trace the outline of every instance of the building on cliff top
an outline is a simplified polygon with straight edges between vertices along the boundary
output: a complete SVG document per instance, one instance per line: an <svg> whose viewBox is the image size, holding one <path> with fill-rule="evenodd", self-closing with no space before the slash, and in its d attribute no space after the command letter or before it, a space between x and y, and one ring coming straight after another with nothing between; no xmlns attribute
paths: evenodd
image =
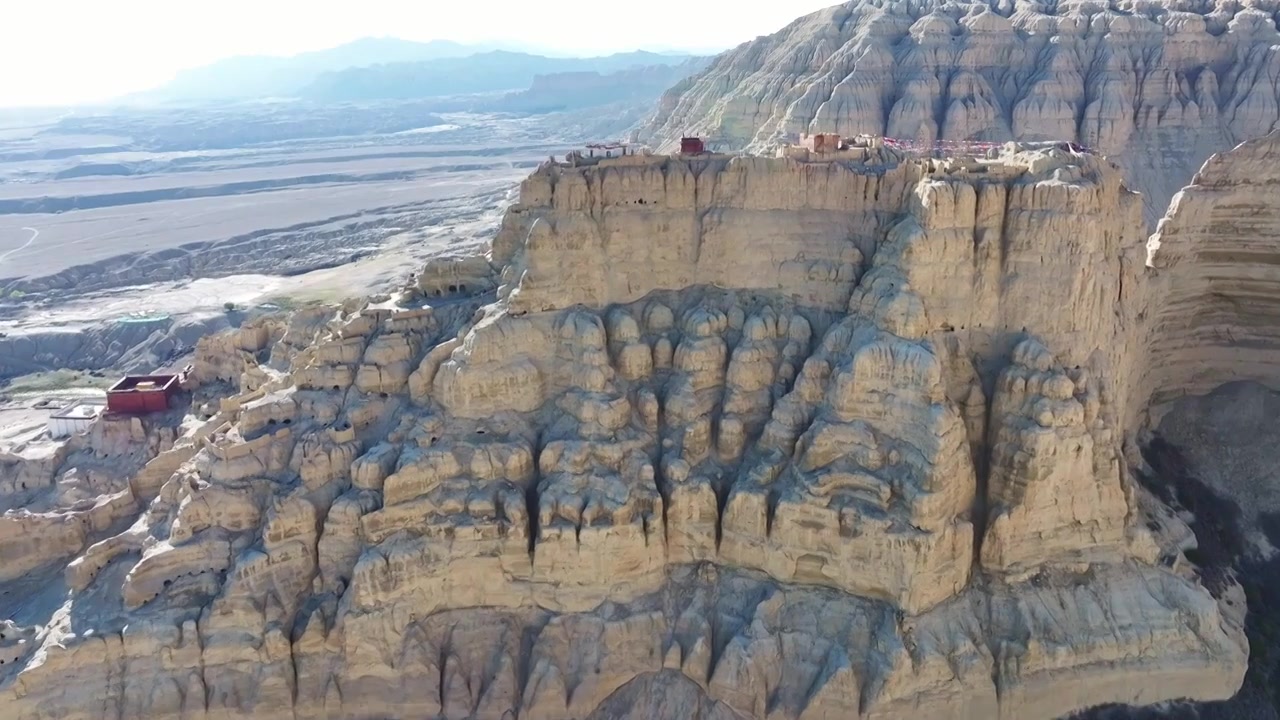
<svg viewBox="0 0 1280 720"><path fill-rule="evenodd" d="M566 152L563 165L574 167L592 165L604 160L650 155L651 151L647 146L639 143L621 142L610 142L608 143L589 143L572 150ZM548 159L551 164L559 164L554 155Z"/></svg>
<svg viewBox="0 0 1280 720"><path fill-rule="evenodd" d="M837 133L800 134L798 141L785 143L777 151L775 156L804 162L847 161L866 162L886 145L883 138L866 135L846 138Z"/></svg>
<svg viewBox="0 0 1280 720"><path fill-rule="evenodd" d="M63 407L50 415L47 422L47 428L52 438L57 439L66 438L89 429L102 413L106 402L102 400L77 400Z"/></svg>
<svg viewBox="0 0 1280 720"><path fill-rule="evenodd" d="M609 143L592 143L585 145L585 153L587 157L595 157L606 158L619 157L630 154L634 154L634 150L627 143L615 142Z"/></svg>
<svg viewBox="0 0 1280 720"><path fill-rule="evenodd" d="M107 409L109 413L130 415L164 411L169 409L171 399L179 390L181 378L173 373L163 375L125 376L107 391Z"/></svg>
<svg viewBox="0 0 1280 720"><path fill-rule="evenodd" d="M684 155L695 154L702 154L707 152L704 141L698 137L684 137L681 139L680 154Z"/></svg>
<svg viewBox="0 0 1280 720"><path fill-rule="evenodd" d="M847 145L843 137L836 133L818 133L816 134L801 134L800 139L800 145L809 151L819 153L836 152L846 149Z"/></svg>

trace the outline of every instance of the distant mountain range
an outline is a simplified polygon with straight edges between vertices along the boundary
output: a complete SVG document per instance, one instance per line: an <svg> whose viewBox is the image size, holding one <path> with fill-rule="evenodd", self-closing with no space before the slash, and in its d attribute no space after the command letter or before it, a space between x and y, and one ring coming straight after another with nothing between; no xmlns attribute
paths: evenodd
<svg viewBox="0 0 1280 720"><path fill-rule="evenodd" d="M607 74L642 68L678 66L691 60L690 56L668 55L645 52L632 52L592 58L560 58L505 51L492 51L463 57L441 58L427 61L391 63L366 67L357 67L322 74L300 92L303 98L319 101L399 100L529 89L536 77L569 73Z"/></svg>
<svg viewBox="0 0 1280 720"><path fill-rule="evenodd" d="M690 59L691 54L672 52L632 52L592 58L555 57L555 52L496 45L468 45L445 40L419 42L390 38L366 38L332 48L285 57L267 56L241 56L224 59L208 65L180 72L171 82L157 89L121 99L129 102L177 103L278 98L299 98L329 101L390 99L409 99L529 88L535 76L567 72L608 73L640 67L677 65Z"/></svg>
<svg viewBox="0 0 1280 720"><path fill-rule="evenodd" d="M593 71L573 71L540 75L533 78L528 89L503 95L480 107L485 110L524 113L541 113L565 111L623 102L648 104L677 83L707 67L712 57L694 57L672 65L649 65L624 69L609 73Z"/></svg>
<svg viewBox="0 0 1280 720"><path fill-rule="evenodd" d="M172 81L158 89L134 96L130 99L162 101L184 101L225 100L272 97L291 97L321 74L348 68L388 63L411 62L463 56L494 48L470 46L443 40L415 42L391 38L365 38L332 48L285 57L271 56L240 56L223 59L202 67L182 71Z"/></svg>

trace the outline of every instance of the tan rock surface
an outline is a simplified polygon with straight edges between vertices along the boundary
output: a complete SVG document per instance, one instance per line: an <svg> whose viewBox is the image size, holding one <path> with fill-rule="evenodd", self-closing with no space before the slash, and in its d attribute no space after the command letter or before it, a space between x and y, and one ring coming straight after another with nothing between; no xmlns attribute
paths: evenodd
<svg viewBox="0 0 1280 720"><path fill-rule="evenodd" d="M989 524L982 548L982 564L989 570L1015 574L1029 572L1051 563L1087 563L1127 556L1126 527L1129 511L1116 436L1103 412L1095 384L1085 371L1055 367L1055 358L1036 340L1026 340L1015 348L1011 364L999 376L990 419L994 429L988 482ZM1145 533L1146 529L1134 528L1134 533Z"/></svg>
<svg viewBox="0 0 1280 720"><path fill-rule="evenodd" d="M805 132L865 133L914 140L1074 140L1120 161L1130 185L1145 195L1147 221L1155 223L1175 193L1210 154L1269 132L1280 117L1280 54L1273 6L1268 3L1161 0L1066 0L1050 3L1021 0L854 0L803 17L777 33L744 44L716 58L709 67L665 94L645 132L656 146L669 150L683 133L705 136L723 149L766 149L785 136Z"/></svg>
<svg viewBox="0 0 1280 720"><path fill-rule="evenodd" d="M905 161L889 151L858 161L639 157L538 169L492 248L502 284L493 305L450 296L429 310L351 303L201 342L190 418L181 432L140 427L133 482L118 480L131 509L120 521L44 545L53 580L25 569L0 584L22 643L0 640L0 716L16 718L579 718L1053 718L1096 703L1228 698L1240 685L1248 655L1238 618L1197 582L1173 535L1144 533L1138 496L1119 451L1143 410L1144 312L1163 288L1146 273L1139 203L1114 165L1058 150L1014 152L977 164ZM5 503L64 515L75 508L48 487ZM51 471L56 483L82 476L64 463Z"/></svg>
<svg viewBox="0 0 1280 720"><path fill-rule="evenodd" d="M1280 183L1280 132L1275 132L1210 159L1188 187L1179 192L1151 240L1150 261L1163 288L1162 303L1151 308L1150 353L1161 362L1150 364L1142 388L1151 394L1152 405L1160 406L1183 395L1201 395L1231 380L1252 380L1274 387L1280 386L1280 309L1273 299L1280 290L1280 267L1274 261L1280 230L1280 207L1275 200Z"/></svg>

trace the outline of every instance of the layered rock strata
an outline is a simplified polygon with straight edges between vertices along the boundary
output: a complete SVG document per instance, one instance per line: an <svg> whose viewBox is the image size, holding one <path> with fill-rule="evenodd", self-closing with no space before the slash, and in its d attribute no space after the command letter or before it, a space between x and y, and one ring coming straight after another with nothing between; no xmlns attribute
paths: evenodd
<svg viewBox="0 0 1280 720"><path fill-rule="evenodd" d="M1211 158L1188 186L1178 193L1151 240L1150 261L1162 286L1161 303L1151 310L1150 338L1152 362L1145 374L1147 388L1157 408L1184 395L1201 395L1229 381L1249 380L1280 388L1280 302L1280 265L1276 254L1280 235L1280 205L1275 202L1280 185L1280 132L1274 132Z"/></svg>
<svg viewBox="0 0 1280 720"><path fill-rule="evenodd" d="M665 94L646 130L656 145L668 149L684 132L704 136L724 149L761 150L802 132L868 133L929 143L938 140L1073 140L1117 159L1125 169L1130 186L1144 193L1149 222L1159 218L1172 196L1210 154L1269 132L1280 117L1280 61L1275 6L1265 2L1191 2L1180 0L1066 0L1051 3L1020 0L855 0L803 17L777 33L744 44L716 58L709 66Z"/></svg>
<svg viewBox="0 0 1280 720"><path fill-rule="evenodd" d="M1239 617L1201 586L1178 545L1153 534L1121 455L1121 438L1139 411L1128 390L1140 339L1145 257L1138 197L1124 186L1118 168L1095 157L1055 151L1011 152L987 162L910 161L886 151L860 162L642 157L539 168L506 218L490 259L502 267L496 302L455 296L419 310L352 304L202 342L193 376L204 423L178 442L196 449L168 469L129 528L93 543L65 567L65 601L14 600L25 652L0 669L0 709L6 717L309 718L866 717L1053 718L1097 703L1226 698L1239 687L1247 658Z"/></svg>

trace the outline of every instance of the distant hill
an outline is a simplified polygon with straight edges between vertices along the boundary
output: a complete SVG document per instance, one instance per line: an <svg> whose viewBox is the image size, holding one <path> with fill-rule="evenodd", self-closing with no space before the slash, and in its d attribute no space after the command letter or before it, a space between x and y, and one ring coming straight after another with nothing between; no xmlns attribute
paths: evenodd
<svg viewBox="0 0 1280 720"><path fill-rule="evenodd" d="M472 46L444 40L417 42L385 37L381 38L365 38L332 48L285 57L269 56L241 56L224 59L205 66L180 72L172 81L158 89L133 96L128 99L165 102L185 101L229 100L271 97L292 97L322 74L352 68L391 63L416 62L461 57L494 49L493 46Z"/></svg>
<svg viewBox="0 0 1280 720"><path fill-rule="evenodd" d="M418 42L389 37L364 38L331 48L288 56L236 56L178 73L171 82L155 89L119 99L127 104L175 103L179 104L271 98L307 98L330 100L419 98L437 95L523 89L528 88L534 76L563 72L610 72L633 67L679 64L693 55L680 51L634 52L594 58L577 58L552 50L501 43L471 45L445 40ZM407 77L414 83L409 88L396 91L394 84ZM461 72L465 77L448 83L443 74ZM434 64L444 60L456 61L440 65Z"/></svg>
<svg viewBox="0 0 1280 720"><path fill-rule="evenodd" d="M711 62L711 57L695 57L670 65L647 65L606 73L594 71L574 71L535 76L527 90L510 93L484 106L486 110L529 113L541 113L571 110L623 102L650 103L675 84L706 67Z"/></svg>
<svg viewBox="0 0 1280 720"><path fill-rule="evenodd" d="M436 103L429 101L379 103L374 106L347 104L319 104L292 101L277 103L220 103L216 106L121 108L69 115L43 131L51 135L92 135L129 137L129 148L158 152L239 148L271 143L308 139L384 135L443 124L443 120L433 113Z"/></svg>
<svg viewBox="0 0 1280 720"><path fill-rule="evenodd" d="M369 67L355 67L321 75L301 92L305 99L325 102L407 99L529 89L536 77L564 73L610 73L639 68L679 65L691 59L688 55L660 54L642 51L590 58L563 58L505 51L493 51L462 57L443 58L420 62L391 63Z"/></svg>

